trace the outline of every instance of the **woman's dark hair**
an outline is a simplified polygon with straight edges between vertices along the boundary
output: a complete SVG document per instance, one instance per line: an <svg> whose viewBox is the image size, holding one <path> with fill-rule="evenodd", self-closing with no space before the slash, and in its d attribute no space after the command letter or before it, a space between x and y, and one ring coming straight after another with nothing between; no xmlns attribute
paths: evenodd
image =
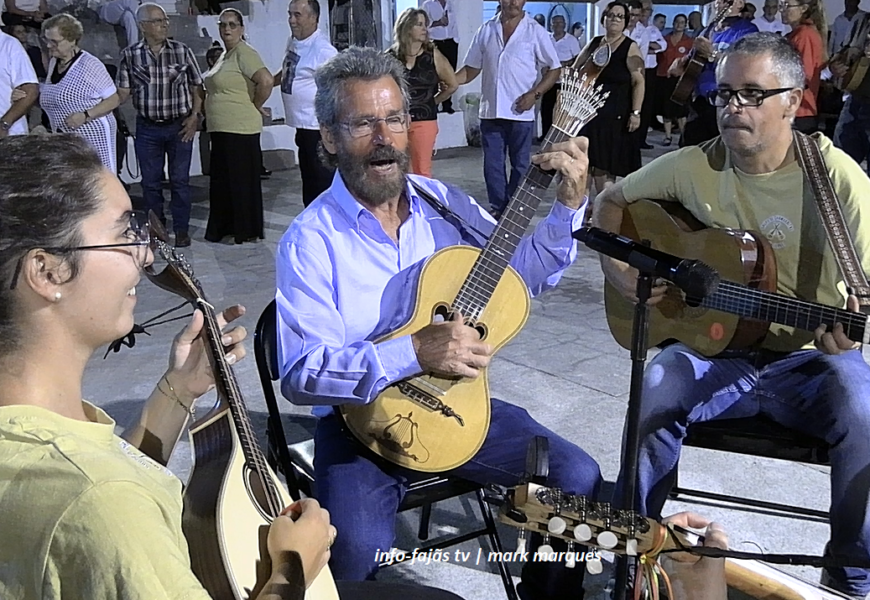
<svg viewBox="0 0 870 600"><path fill-rule="evenodd" d="M0 141L0 357L17 348L21 340L16 317L17 304L12 286L14 277L25 255L33 249L82 246L80 223L96 212L102 204L100 179L106 171L97 154L78 134L56 134L49 136L13 136ZM80 266L79 253L69 253L63 257L69 269L69 281L77 277Z"/></svg>
<svg viewBox="0 0 870 600"><path fill-rule="evenodd" d="M605 16L613 7L622 7L624 11L624 18L623 22L625 27L627 27L630 16L630 11L628 5L621 1L617 0L611 2L607 4L605 8L602 12L600 23L603 25L604 24Z"/></svg>

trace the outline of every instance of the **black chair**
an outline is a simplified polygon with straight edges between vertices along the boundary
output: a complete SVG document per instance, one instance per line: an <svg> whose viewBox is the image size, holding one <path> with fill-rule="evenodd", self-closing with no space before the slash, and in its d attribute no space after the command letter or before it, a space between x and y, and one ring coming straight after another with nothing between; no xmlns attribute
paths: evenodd
<svg viewBox="0 0 870 600"><path fill-rule="evenodd" d="M763 416L756 416L751 418L718 420L690 425L683 445L720 451L821 465L829 465L828 445L822 440L801 434L786 428ZM678 500L681 495L747 506L794 515L795 517L817 520L828 520L829 512L770 502L738 496L733 496L680 487L677 479L671 491L671 497Z"/></svg>
<svg viewBox="0 0 870 600"><path fill-rule="evenodd" d="M277 354L277 313L274 299L263 312L257 324L254 337L254 350L257 367L269 414L267 421L267 457L270 464L275 470L284 474L290 493L294 498L313 495L314 473L314 440L310 436L296 443L287 444L283 422L272 382L279 380L279 368ZM423 545L421 551L449 547L487 534L493 551L502 555L502 548L492 512L485 499L482 485L450 476L433 476L421 473L421 479L410 484L398 512L420 508L421 513L418 536L421 541L428 541L432 506L436 502L470 493L476 493L485 526L460 535L442 537ZM498 560L497 564L508 600L517 600L517 594L510 574L504 562Z"/></svg>

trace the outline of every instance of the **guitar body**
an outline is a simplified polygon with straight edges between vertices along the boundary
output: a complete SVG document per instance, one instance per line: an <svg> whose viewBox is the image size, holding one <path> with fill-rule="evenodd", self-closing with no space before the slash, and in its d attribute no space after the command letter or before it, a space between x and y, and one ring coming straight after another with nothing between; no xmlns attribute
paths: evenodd
<svg viewBox="0 0 870 600"><path fill-rule="evenodd" d="M691 57L687 63L685 69L676 86L670 98L670 100L680 106L683 106L690 101L698 80L703 70L708 63L706 60L699 57L693 52Z"/></svg>
<svg viewBox="0 0 870 600"><path fill-rule="evenodd" d="M642 200L630 204L623 214L621 234L638 241L644 239L650 240L653 248L680 257L701 260L719 272L721 279L766 291L776 291L776 267L774 253L766 238L759 234L727 229L706 229L679 203ZM669 340L679 341L706 356L713 356L727 349L749 348L762 340L770 326L769 322L741 318L736 315L700 307L689 306L677 288L669 286L666 297L650 309L649 332L649 345L657 345ZM635 305L605 281L605 301L607 320L612 334L621 347L630 348Z"/></svg>
<svg viewBox="0 0 870 600"><path fill-rule="evenodd" d="M400 466L422 472L442 472L462 465L476 453L484 442L490 423L490 396L486 368L476 379L439 377L428 373L390 386L368 405L340 405L339 412L351 433L372 452ZM409 322L380 341L392 339L412 334L447 314L481 251L472 247L454 246L439 251L428 259L420 274L415 310ZM520 331L528 318L530 302L527 286L515 270L509 267L504 272L490 300L477 321L469 324L481 332L482 339L497 351Z"/></svg>
<svg viewBox="0 0 870 600"><path fill-rule="evenodd" d="M189 546L192 570L211 596L218 600L242 600L255 597L270 576L271 568L266 542L271 520L264 509L265 497L261 486L246 464L230 410L224 409L205 419L190 430L196 463L184 495L183 530ZM304 595L309 600L338 600L338 594L328 566L324 568ZM267 467L285 507L293 501L273 471Z"/></svg>
<svg viewBox="0 0 870 600"><path fill-rule="evenodd" d="M858 89L864 80L870 67L870 57L862 56L851 65L848 71L838 83L837 87L845 92L851 93Z"/></svg>

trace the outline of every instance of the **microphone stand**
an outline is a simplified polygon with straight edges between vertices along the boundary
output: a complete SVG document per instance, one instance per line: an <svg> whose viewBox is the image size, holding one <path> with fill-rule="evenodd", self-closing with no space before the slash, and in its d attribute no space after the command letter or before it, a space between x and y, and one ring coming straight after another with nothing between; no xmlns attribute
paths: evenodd
<svg viewBox="0 0 870 600"><path fill-rule="evenodd" d="M636 290L638 301L635 306L632 330L631 358L632 362L630 389L626 420L626 437L621 458L621 467L623 483L621 507L627 510L636 510L635 502L637 486L638 460L640 441L640 427L642 406L643 380L648 351L649 307L648 301L651 296L653 284L653 274L641 271L638 276ZM618 559L617 564L614 600L625 600L628 577L629 561L637 560L626 555ZM643 245L650 246L649 240L642 240Z"/></svg>

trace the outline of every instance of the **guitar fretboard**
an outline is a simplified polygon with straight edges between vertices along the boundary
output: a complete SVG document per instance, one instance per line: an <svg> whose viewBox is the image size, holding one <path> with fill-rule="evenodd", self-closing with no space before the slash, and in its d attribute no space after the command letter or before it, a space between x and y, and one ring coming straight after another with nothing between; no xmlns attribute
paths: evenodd
<svg viewBox="0 0 870 600"><path fill-rule="evenodd" d="M700 304L705 307L718 310L748 318L775 323L807 331L812 331L822 324L826 324L829 332L835 323L842 323L845 335L853 341L867 343L866 337L868 317L862 314L755 289L727 281L721 281L716 292L706 297ZM699 304L688 299L690 304Z"/></svg>
<svg viewBox="0 0 870 600"><path fill-rule="evenodd" d="M542 195L548 188L556 173L543 171L537 165L531 165L517 189L493 232L454 301L453 308L462 312L464 316L476 319L486 306L525 233L539 205L543 200ZM568 140L570 136L554 126L548 133L542 145L541 153L548 151L549 146Z"/></svg>

